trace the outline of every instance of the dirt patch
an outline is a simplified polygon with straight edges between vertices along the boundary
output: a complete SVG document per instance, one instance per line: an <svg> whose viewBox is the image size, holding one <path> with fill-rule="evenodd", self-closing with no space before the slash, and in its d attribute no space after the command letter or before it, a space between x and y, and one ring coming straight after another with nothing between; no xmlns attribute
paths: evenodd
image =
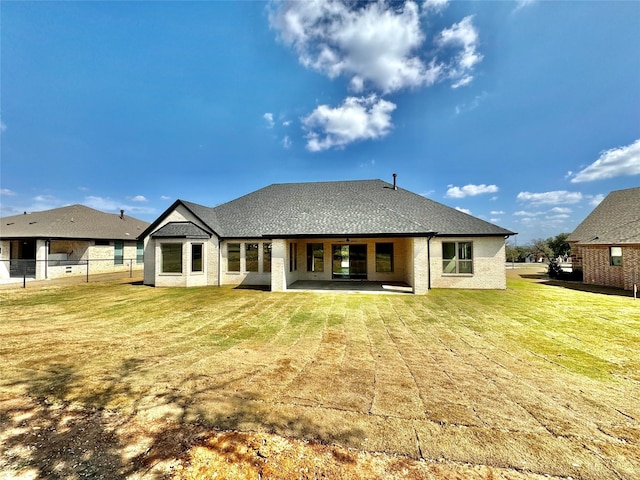
<svg viewBox="0 0 640 480"><path fill-rule="evenodd" d="M4 446L0 456L0 479L64 478L69 479L142 479L146 478L185 480L208 478L251 479L422 479L445 480L461 479L480 480L488 479L533 480L552 477L508 469L441 461L419 461L402 456L368 452L265 433L228 431L217 431L200 425L171 422L164 420L143 421L114 411L86 408L67 403L51 404L46 401L22 397L0 401L0 442Z"/></svg>

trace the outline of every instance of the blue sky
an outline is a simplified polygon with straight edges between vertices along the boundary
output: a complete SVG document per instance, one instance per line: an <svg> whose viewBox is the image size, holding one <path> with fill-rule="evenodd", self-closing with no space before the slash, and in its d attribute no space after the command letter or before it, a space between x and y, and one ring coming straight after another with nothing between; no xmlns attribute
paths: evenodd
<svg viewBox="0 0 640 480"><path fill-rule="evenodd" d="M214 206L273 183L391 178L397 172L399 186L518 232L518 244L571 231L609 191L640 186L640 2L464 1L429 0L418 2L109 2L1 2L1 39L0 208L2 216L78 203L114 213L122 209L131 215L151 222L177 198Z"/></svg>

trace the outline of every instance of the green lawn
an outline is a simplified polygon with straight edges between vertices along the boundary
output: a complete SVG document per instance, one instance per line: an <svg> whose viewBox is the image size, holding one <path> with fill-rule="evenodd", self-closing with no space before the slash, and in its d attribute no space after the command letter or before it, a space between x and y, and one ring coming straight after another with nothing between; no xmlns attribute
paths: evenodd
<svg viewBox="0 0 640 480"><path fill-rule="evenodd" d="M639 478L640 474L640 303L623 294L596 293L542 283L514 274L506 291L433 290L426 296L323 293L274 293L248 289L216 288L163 289L115 282L0 290L0 401L27 395L54 405L69 402L143 419L196 423L223 429L270 432L374 451L510 468L537 473L589 479ZM1 413L2 440L11 443L15 416Z"/></svg>

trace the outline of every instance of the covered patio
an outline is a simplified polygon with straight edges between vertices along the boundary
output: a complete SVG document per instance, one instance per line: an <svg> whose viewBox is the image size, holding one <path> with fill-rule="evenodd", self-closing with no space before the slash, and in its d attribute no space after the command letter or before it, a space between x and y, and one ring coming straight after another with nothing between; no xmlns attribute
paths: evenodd
<svg viewBox="0 0 640 480"><path fill-rule="evenodd" d="M391 294L413 294L413 288L409 285L403 282L358 281L348 280L350 281L338 280L327 281L319 280L298 280L287 287L287 291L293 291L339 293Z"/></svg>

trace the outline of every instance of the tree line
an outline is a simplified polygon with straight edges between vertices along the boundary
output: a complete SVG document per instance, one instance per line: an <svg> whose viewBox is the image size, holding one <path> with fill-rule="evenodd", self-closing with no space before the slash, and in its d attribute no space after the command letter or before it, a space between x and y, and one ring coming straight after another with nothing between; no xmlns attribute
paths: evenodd
<svg viewBox="0 0 640 480"><path fill-rule="evenodd" d="M506 259L511 262L516 262L537 261L542 258L548 262L553 259L568 257L571 255L571 249L567 239L570 233L560 233L554 237L550 237L546 239L533 239L530 243L523 245L516 245L514 240L509 240L506 245Z"/></svg>

